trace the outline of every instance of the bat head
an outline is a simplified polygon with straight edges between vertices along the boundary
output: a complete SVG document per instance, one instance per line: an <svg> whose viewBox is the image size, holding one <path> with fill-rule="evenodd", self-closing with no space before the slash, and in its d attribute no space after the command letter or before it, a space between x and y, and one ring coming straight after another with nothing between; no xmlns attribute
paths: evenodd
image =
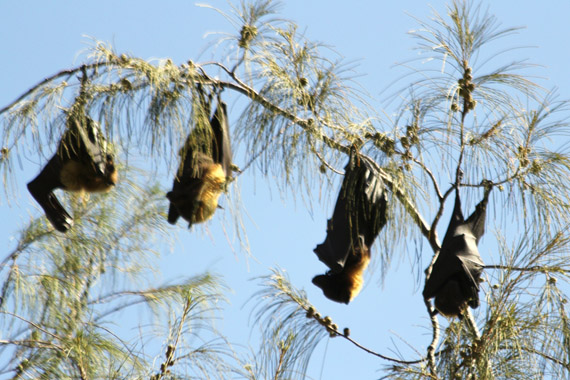
<svg viewBox="0 0 570 380"><path fill-rule="evenodd" d="M114 159L113 155L109 154L106 155L106 160L104 173L104 177L105 183L109 186L114 186L117 184L118 180L118 173L114 163Z"/></svg>
<svg viewBox="0 0 570 380"><path fill-rule="evenodd" d="M326 297L336 302L347 304L358 295L362 288L364 283L363 274L370 261L370 252L368 247L363 246L353 249L346 262L341 272L337 273L330 271L324 275L318 275L313 278L312 283L321 289Z"/></svg>
<svg viewBox="0 0 570 380"><path fill-rule="evenodd" d="M348 304L353 297L351 293L351 287L349 279L341 274L325 274L316 276L312 279L312 283L321 289L326 297L331 300L336 302Z"/></svg>

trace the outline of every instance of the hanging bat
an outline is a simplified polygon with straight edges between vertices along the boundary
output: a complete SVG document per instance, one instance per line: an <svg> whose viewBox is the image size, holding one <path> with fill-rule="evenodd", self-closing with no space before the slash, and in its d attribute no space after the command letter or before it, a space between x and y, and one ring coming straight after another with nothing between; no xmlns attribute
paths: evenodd
<svg viewBox="0 0 570 380"><path fill-rule="evenodd" d="M114 157L107 152L107 143L97 123L88 116L70 114L67 119L67 128L60 141L56 152L36 178L27 184L28 190L43 209L47 218L57 231L64 232L70 229L73 223L73 219L59 202L52 190L59 188L71 192L107 192L118 182L118 174L114 164Z"/></svg>
<svg viewBox="0 0 570 380"><path fill-rule="evenodd" d="M345 174L333 213L333 217L327 221L327 235L325 241L317 246L314 250L320 260L328 266L330 270L325 274L314 277L312 282L321 289L326 297L334 301L347 304L358 295L363 285L363 274L370 261L370 250L374 241L387 220L387 202L384 184L378 173L368 161L359 158L352 152L349 162L345 168Z"/></svg>
<svg viewBox="0 0 570 380"><path fill-rule="evenodd" d="M325 275L317 275L312 279L312 283L321 289L326 297L336 302L348 304L351 300L355 298L361 290L364 283L363 274L370 261L370 249L362 242L353 248L348 254L343 268L337 274L330 270Z"/></svg>
<svg viewBox="0 0 570 380"><path fill-rule="evenodd" d="M474 212L465 220L461 210L461 204L458 187L456 191L456 200L451 220L444 238L440 252L434 264L432 272L426 282L423 292L424 299L435 298L435 309L446 317L461 317L466 307L477 308L479 304L479 281L484 265L477 247L479 240L484 233L485 229L486 208L491 187L485 189L484 198L476 207Z"/></svg>
<svg viewBox="0 0 570 380"><path fill-rule="evenodd" d="M174 181L172 190L166 194L170 204L167 221L171 224L175 224L180 216L189 222L189 228L195 223L199 223L209 220L213 215L218 207L218 200L232 173L232 158L226 104L218 98L218 104L213 116L210 121L209 126L196 126L189 135L181 152L182 159L180 167Z"/></svg>

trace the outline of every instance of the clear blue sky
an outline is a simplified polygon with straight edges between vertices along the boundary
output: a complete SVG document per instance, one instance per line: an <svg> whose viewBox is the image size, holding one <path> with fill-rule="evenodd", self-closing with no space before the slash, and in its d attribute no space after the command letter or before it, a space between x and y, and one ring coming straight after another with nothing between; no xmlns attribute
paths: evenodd
<svg viewBox="0 0 570 380"><path fill-rule="evenodd" d="M418 265L412 266L413 256L395 257L390 271L382 284L378 265L369 273L364 290L349 306L339 305L327 300L310 282L313 276L326 271L311 250L325 238L326 218L330 217L336 193L324 194L308 209L302 200L280 195L274 187L268 191L267 179L250 172L239 178L245 220L252 258L242 250L232 234L231 217L219 211L208 226L188 232L181 226L170 230L179 238L173 249L164 249L162 281L167 282L207 270L222 274L233 291L229 296L231 303L220 326L234 343L247 344L250 336L248 326L249 306L243 304L257 291L257 281L248 281L256 276L269 274L269 268L278 266L288 273L296 287L305 289L311 301L323 315L331 315L339 327L350 326L354 339L380 353L394 355L394 342L407 360L418 357L406 344L411 344L423 355L431 337L431 330L421 295L422 281L418 281ZM83 56L78 54L91 44L87 36L112 43L119 53L126 52L145 59L170 57L176 64L191 59L197 61L213 59L209 52L199 55L205 46L204 33L209 32L235 32L221 16L209 9L198 7L191 1L122 1L100 0L95 2L0 0L0 108L42 79L63 69L79 65ZM354 1L297 0L284 2L282 16L297 22L309 38L321 41L333 47L349 61L358 61L359 82L378 100L373 106L383 108L381 91L404 72L393 65L416 57L413 40L406 33L418 25L410 15L426 20L432 13L429 2L415 0L388 1ZM503 0L499 2L481 2L505 26L526 26L524 30L496 44L497 50L518 46L536 47L515 53L545 67L538 72L546 87L559 86L561 98L570 98L569 73L570 52L568 48L570 1ZM335 339L318 347L308 374L316 379L374 379L380 377L382 366L390 364L364 353L343 340ZM25 190L25 183L34 177L39 169L22 170L16 165L19 194L9 201L0 198L0 258L4 257L13 236L39 209ZM424 243L422 270L432 254ZM444 1L430 2L438 12L444 12ZM227 2L212 0L209 4L228 10ZM231 117L236 118L242 110L230 105ZM490 265L492 255L482 249L483 259ZM221 225L226 224L231 242L227 241ZM166 189L172 182L169 175L164 181ZM483 240L495 239L490 230Z"/></svg>

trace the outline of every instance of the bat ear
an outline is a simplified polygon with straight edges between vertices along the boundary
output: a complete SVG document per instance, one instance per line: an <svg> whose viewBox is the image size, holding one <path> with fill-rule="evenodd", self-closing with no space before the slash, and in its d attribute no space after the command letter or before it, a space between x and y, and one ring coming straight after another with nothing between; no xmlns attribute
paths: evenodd
<svg viewBox="0 0 570 380"><path fill-rule="evenodd" d="M314 277L313 276L312 282L314 285L320 288L324 287L323 286L323 283L326 282L326 275L318 275Z"/></svg>

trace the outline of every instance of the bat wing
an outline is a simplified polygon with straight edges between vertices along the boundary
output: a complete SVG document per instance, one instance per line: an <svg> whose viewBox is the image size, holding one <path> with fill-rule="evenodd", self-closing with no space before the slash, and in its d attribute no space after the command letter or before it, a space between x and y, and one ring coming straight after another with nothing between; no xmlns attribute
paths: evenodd
<svg viewBox="0 0 570 380"><path fill-rule="evenodd" d="M62 167L62 163L60 157L56 154L50 160L38 175L37 177L27 184L28 189L30 193L42 208L51 224L60 232L65 232L70 229L73 224L73 219L66 211L54 195L53 190L62 186L59 175Z"/></svg>
<svg viewBox="0 0 570 380"><path fill-rule="evenodd" d="M318 245L314 250L320 260L328 266L333 273L337 273L341 271L345 264L347 258L350 252L351 245L351 236L349 222L347 215L347 204L346 199L339 194L335 207L332 218L327 221L327 235L324 242Z"/></svg>
<svg viewBox="0 0 570 380"><path fill-rule="evenodd" d="M452 214L442 245L442 250L446 241L450 241L454 236L459 235L457 231L465 221L464 216L462 212L461 206L461 202L459 194L459 190L456 190L456 197L454 207Z"/></svg>
<svg viewBox="0 0 570 380"><path fill-rule="evenodd" d="M489 197L490 192L492 188L489 187L485 189L484 197L483 198L476 207L474 211L465 222L465 225L469 227L476 239L477 243L483 235L485 231L486 209Z"/></svg>
<svg viewBox="0 0 570 380"><path fill-rule="evenodd" d="M454 300L457 305L464 301L468 301L470 306L474 308L479 305L478 293L479 289L479 279L484 267L484 264L478 250L477 243L484 232L486 203L487 204L490 187L485 193L483 200L476 206L476 210L465 221L461 209L461 205L458 192L452 217L443 242L441 251L434 265L432 272L426 282L423 293L424 298L429 299L435 297L449 281L457 281L464 300Z"/></svg>
<svg viewBox="0 0 570 380"><path fill-rule="evenodd" d="M478 251L475 238L463 235L453 237L453 241L443 248L434 265L432 272L425 285L423 293L424 298L429 299L436 297L436 306L438 303L438 296L445 294L440 301L440 306L446 315L460 315L460 305L467 303L473 308L479 307L479 279L484 266ZM450 293L450 289L458 289Z"/></svg>
<svg viewBox="0 0 570 380"><path fill-rule="evenodd" d="M387 198L384 184L378 172L366 161L362 161L364 166L363 175L363 194L364 200L360 202L359 227L359 235L364 237L364 242L367 247L371 247L374 241L387 221Z"/></svg>
<svg viewBox="0 0 570 380"><path fill-rule="evenodd" d="M462 267L462 273L459 279L459 285L466 299L471 307L474 308L478 307L479 303L479 298L478 294L480 286L479 285L479 280L485 266L479 253L477 246L477 240L474 236L472 237L465 236L466 248L458 253L457 256L461 263Z"/></svg>
<svg viewBox="0 0 570 380"><path fill-rule="evenodd" d="M58 149L58 153L63 161L76 161L93 168L96 176L105 177L107 162L107 156L104 150L105 141L97 123L88 116L78 117L68 116L67 129L62 138Z"/></svg>
<svg viewBox="0 0 570 380"><path fill-rule="evenodd" d="M449 279L460 274L464 273L462 261L457 257L456 253L458 249L460 250L464 243L462 237L458 237L455 239L446 241L440 252L440 253L435 262L431 273L424 286L423 295L425 299L430 299L436 296L436 295Z"/></svg>
<svg viewBox="0 0 570 380"><path fill-rule="evenodd" d="M73 225L73 219L66 211L56 197L52 190L59 188L67 188L62 181L62 172L67 162L72 161L88 168L86 173L81 173L87 177L92 176L103 178L106 182L115 180L111 177L107 178L106 172L110 167L114 171L111 157L110 160L101 147L105 142L97 123L87 116L68 115L66 129L60 140L56 154L50 160L35 179L28 183L28 188L30 192L43 209L48 219L57 230L63 232L67 231ZM79 182L86 181L82 178L73 178Z"/></svg>
<svg viewBox="0 0 570 380"><path fill-rule="evenodd" d="M345 265L348 255L364 243L369 249L386 221L386 211L387 201L383 183L377 171L365 160L357 160L356 155L352 153L349 162L345 168L345 174L333 213L333 217L327 221L327 235L325 241L314 249L319 259L327 265L334 274L341 271Z"/></svg>
<svg viewBox="0 0 570 380"><path fill-rule="evenodd" d="M332 218L327 221L327 234L324 242L318 245L314 250L320 260L328 266L333 274L342 271L353 244L354 234L354 230L350 216L354 201L354 191L355 175L353 158L351 157L345 168L345 173L335 206Z"/></svg>
<svg viewBox="0 0 570 380"><path fill-rule="evenodd" d="M231 144L229 134L229 128L227 112L227 105L219 99L218 105L210 122L213 135L212 156L214 162L221 164L226 177L231 177L232 173L231 167L232 161L232 157Z"/></svg>
<svg viewBox="0 0 570 380"><path fill-rule="evenodd" d="M197 200L199 196L202 183L201 179L203 166L199 163L207 164L213 162L211 156L213 155L212 150L215 143L210 126L211 122L200 122L200 120L208 120L210 113L210 102L201 85L196 85L197 94L193 106L193 112L198 115L202 115L205 117L198 117L199 122L194 127L188 135L184 144L179 153L181 159L181 163L173 182L172 190L166 194L170 202L167 222L174 225L181 216L191 223L192 217L197 207Z"/></svg>

